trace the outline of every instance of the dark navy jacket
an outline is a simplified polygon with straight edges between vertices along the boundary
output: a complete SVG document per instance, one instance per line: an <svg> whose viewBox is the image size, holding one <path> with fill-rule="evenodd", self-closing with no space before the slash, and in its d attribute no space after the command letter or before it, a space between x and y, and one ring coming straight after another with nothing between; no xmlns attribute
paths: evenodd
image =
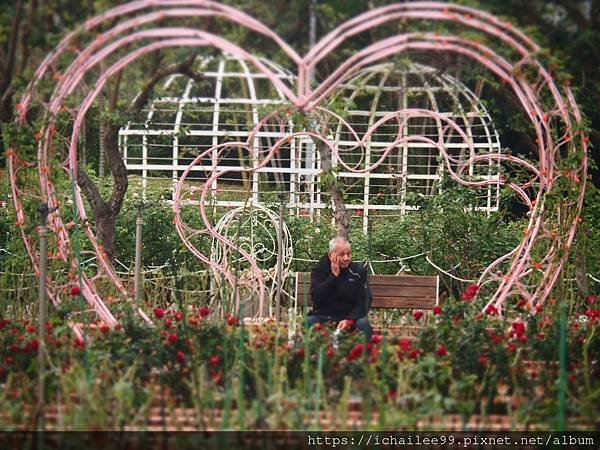
<svg viewBox="0 0 600 450"><path fill-rule="evenodd" d="M367 270L361 263L353 262L345 269L341 269L340 275L336 277L331 270L331 264L327 253L321 259L311 273L311 286L310 291L313 308L310 315L329 316L336 320L350 319L355 320L367 315L370 298L367 281Z"/></svg>

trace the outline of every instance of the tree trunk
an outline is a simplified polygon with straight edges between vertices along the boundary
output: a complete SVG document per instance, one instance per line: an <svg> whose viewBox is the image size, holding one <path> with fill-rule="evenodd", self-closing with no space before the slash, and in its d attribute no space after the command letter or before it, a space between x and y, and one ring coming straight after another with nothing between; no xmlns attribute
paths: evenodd
<svg viewBox="0 0 600 450"><path fill-rule="evenodd" d="M320 156L322 175L321 173L322 181L325 176L328 180L322 184L322 188L326 190L330 193L334 207L334 216L338 232L338 236L348 239L349 235L350 222L349 211L347 210L343 196L343 190L341 184L338 179L334 176L332 164L332 156L330 147L320 140L316 140L315 144ZM325 137L329 135L328 117L322 116L320 121L319 130L311 130L318 133Z"/></svg>
<svg viewBox="0 0 600 450"><path fill-rule="evenodd" d="M108 257L112 262L116 255L116 222L118 214L111 211L110 208L105 208L102 213L96 212L94 213L96 217L96 233L99 240L102 244Z"/></svg>

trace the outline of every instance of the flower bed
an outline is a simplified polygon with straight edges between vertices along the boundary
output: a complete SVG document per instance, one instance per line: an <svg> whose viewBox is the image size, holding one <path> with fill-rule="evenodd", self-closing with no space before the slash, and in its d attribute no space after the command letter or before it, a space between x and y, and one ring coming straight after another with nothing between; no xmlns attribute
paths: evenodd
<svg viewBox="0 0 600 450"><path fill-rule="evenodd" d="M47 325L48 366L47 371L48 427L60 429L346 429L358 428L387 429L475 428L494 429L554 428L559 410L558 356L559 324L551 310L527 318L518 306L511 314L515 319L500 319L493 310L482 315L470 301L450 301L437 311L414 338L377 334L367 343L360 334L346 334L336 339L328 326L299 329L291 341L286 328L271 322L258 326L244 326L235 316L219 321L206 307L181 311L154 309L157 329L126 319L118 330L99 324L89 324L86 342L75 339L66 325L57 319ZM0 323L1 379L3 386L0 403L2 429L31 428L35 414L37 377L37 326L4 319ZM567 395L566 412L571 427L597 428L599 356L597 305L589 303L581 316L571 318L568 335Z"/></svg>

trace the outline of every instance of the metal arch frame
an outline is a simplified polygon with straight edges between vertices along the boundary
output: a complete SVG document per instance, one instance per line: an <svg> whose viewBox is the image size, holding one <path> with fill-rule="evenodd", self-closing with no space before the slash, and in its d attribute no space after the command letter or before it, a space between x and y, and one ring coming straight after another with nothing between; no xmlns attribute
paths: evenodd
<svg viewBox="0 0 600 450"><path fill-rule="evenodd" d="M169 105L167 110L176 114L173 131L161 126L150 128L129 123L119 132L125 142L122 147L127 170L142 172L142 190L145 195L148 178L147 171L171 172L173 177L173 193L177 182L177 172L185 170L188 164L178 163L178 144L177 133L181 125L193 127L186 134L192 137L199 136L212 137L214 147L222 136L234 136L241 140L251 134L249 129L232 133L222 129L223 121L219 119L220 105L247 104L252 108L252 124L259 122L257 104L277 106L286 98L280 90L278 98L257 98L253 80L267 77L259 73L251 73L244 61L225 55L219 60L210 57L202 60L200 70L204 76L216 79L214 96L210 97L210 92L200 93L203 97L189 96L190 87L195 83L192 79L187 80L182 97L160 97L153 102L149 112L146 125L151 122L155 105ZM401 90L405 109L408 90L425 92L434 110L440 110L436 101L435 92L446 92L452 99L471 139L473 132L470 128L474 117L480 118L486 142L477 142L474 147L487 149L489 153L500 150L499 137L485 108L470 90L449 75L439 75L433 68L413 63L397 72L392 62L366 68L340 87L343 92L349 90L348 105L360 91L356 84L364 80L360 87L367 89L376 89L370 110L350 109L346 107L345 112L356 118L350 123L371 126L376 118L384 116L386 112L379 111L378 101L383 91L391 88ZM289 176L286 207L299 213L301 209L308 209L308 215L312 218L328 205L319 195L320 189L313 184L321 171L316 160L306 153L296 155L296 150L313 144L309 139L303 142L291 141L290 160L283 161L280 167L268 165L252 175L252 196L254 203L259 203L259 174L276 174ZM348 171L337 175L355 180L364 179L363 193L354 194L362 197L362 204L347 204L349 211L362 212L363 231L367 233L370 214L379 210L399 210L401 214L414 209L405 202L406 192L410 189L409 180L416 179L439 181L444 164L436 163L429 168L429 173L433 168L437 173L413 174L407 160L413 147L408 142L401 147L403 162L399 164L402 198L400 204L378 204L370 202L370 179L375 178L383 180L397 178L394 174L384 173L373 174L369 172L357 174ZM169 157L154 156L155 163L148 165L148 143L144 140L141 162L130 161L127 137L131 135L157 135L173 136L173 154ZM198 126L191 122L183 123L181 111L188 105L213 105L213 119L212 128ZM225 78L248 84L249 99L222 98L220 88ZM422 88L407 87L405 75L400 85L385 83L389 75L401 73L417 74L421 81ZM489 213L498 209L499 191L488 187L486 197L486 205L475 208ZM214 207L238 207L244 204L246 200L210 200ZM386 146L375 139L371 139L365 149L365 164L369 166L371 147ZM333 134L336 145L352 145L341 139L341 122ZM306 185L309 192L308 203L300 200L297 188ZM292 74L270 62L281 78L292 79ZM196 171L204 173L211 172L215 169L214 165L203 164L195 167ZM369 83L370 78L382 76L377 87ZM449 144L454 148L468 148L464 142ZM368 115L368 124L362 123L359 116ZM438 136L443 134L441 123L437 121ZM216 72L207 67L209 63L218 65ZM468 103L463 106L456 89ZM171 76L164 85L168 87L176 76ZM235 63L225 72L223 61L227 64ZM488 179L499 179L499 174L493 175L488 174ZM414 143L414 148L427 147L422 143ZM260 138L271 134L266 132L256 134ZM212 187L215 192L219 186L216 180ZM303 182L299 181L302 176L310 178ZM259 143L257 138L254 144L258 148ZM202 150L202 146L190 147ZM446 109L447 114L454 115ZM468 174L473 175L471 168Z"/></svg>
<svg viewBox="0 0 600 450"><path fill-rule="evenodd" d="M317 108L343 81L363 68L398 53L412 49L457 53L473 60L489 70L512 89L531 119L539 149L539 168L513 157L501 155L500 159L525 166L533 177L523 185L509 184L523 199L530 209L531 217L522 241L517 248L490 265L481 275L479 284L497 283L488 303L500 308L512 295L520 295L528 300L533 311L548 298L561 271L574 238L582 207L586 183L588 138L575 126L583 121L569 86L559 86L548 71L534 57L540 48L513 26L477 9L440 2L414 2L390 5L370 11L344 23L322 39L302 58L269 29L258 21L233 8L209 0L138 0L111 10L85 23L83 27L65 38L39 67L32 82L18 105L17 126L22 127L40 81L48 75L59 58L69 52L75 37L83 30L89 32L110 21L149 9L153 12L131 19L102 34L74 59L73 64L58 78L55 91L45 111L46 126L42 129L37 161L22 161L19 147L7 151L17 223L22 226L26 218L22 198L36 194L32 189L22 190L18 180L18 172L33 167L38 168L40 197L52 207L60 205L56 190L49 175L51 171L50 147L56 134L56 118L66 99L75 89L85 74L115 51L143 38L155 41L122 58L99 77L96 87L78 108L70 141L69 159L64 165L72 180L77 179L77 144L83 117L108 79L130 63L150 52L174 46L213 46L250 62L278 86L297 110L308 112ZM324 57L352 36L392 21L424 19L454 22L493 36L520 54L513 62L507 60L479 42L459 37L427 33L397 35L377 42L356 53L313 89L309 81L311 73ZM131 34L106 46L107 42L143 23L147 24L167 17L218 16L262 35L274 42L296 66L298 73L298 88L296 94L281 84L273 72L256 58L236 45L210 33L182 28L159 28ZM550 219L545 200L560 177L566 178L572 193L571 209L561 212L569 226L555 233L542 264L544 268L542 280L535 286L528 286L528 278L532 271L532 250L538 238L551 236L543 224ZM124 296L128 294L108 260L87 220L81 195L76 188L74 200L88 240L95 250L104 273ZM56 258L76 266L80 263L73 257L70 235L59 213L50 215L50 229L59 246ZM94 280L83 277L82 293L104 321L113 326L118 322L107 309L95 288ZM580 166L568 173L559 171L559 151L563 146L580 157ZM246 257L255 270L259 298L262 305L265 292L262 274L247 254L221 236L214 236ZM38 256L30 236L21 228L22 236L35 269L38 269ZM459 166L458 172L449 171L455 180L468 186L483 186L487 183L461 179L466 166ZM55 304L59 303L63 288L49 279L49 296ZM542 89L550 93L555 105L547 111L538 99ZM492 272L500 261L507 261L510 269L503 276ZM520 69L526 66L537 74L537 80L528 80ZM551 138L557 122L566 130L557 140ZM538 191L533 202L524 190L535 185ZM481 155L469 159L474 163L489 162L489 156ZM399 111L397 119L410 117L415 111ZM444 154L443 144L431 141ZM274 154L272 149L265 156L265 161ZM215 233L211 225L207 224L207 232ZM221 172L210 177L213 182ZM502 180L486 184L503 184ZM311 135L315 140L323 137Z"/></svg>

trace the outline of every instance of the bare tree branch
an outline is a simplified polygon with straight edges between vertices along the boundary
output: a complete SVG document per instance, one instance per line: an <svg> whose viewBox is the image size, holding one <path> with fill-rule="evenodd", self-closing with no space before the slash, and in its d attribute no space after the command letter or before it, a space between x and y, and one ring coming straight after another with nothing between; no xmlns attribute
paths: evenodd
<svg viewBox="0 0 600 450"><path fill-rule="evenodd" d="M166 68L156 72L144 87L140 93L134 100L128 108L128 112L136 112L142 109L148 101L151 94L157 83L167 76L179 73L188 75L193 74L195 78L201 76L191 69L196 58L195 54L180 63L174 64Z"/></svg>

